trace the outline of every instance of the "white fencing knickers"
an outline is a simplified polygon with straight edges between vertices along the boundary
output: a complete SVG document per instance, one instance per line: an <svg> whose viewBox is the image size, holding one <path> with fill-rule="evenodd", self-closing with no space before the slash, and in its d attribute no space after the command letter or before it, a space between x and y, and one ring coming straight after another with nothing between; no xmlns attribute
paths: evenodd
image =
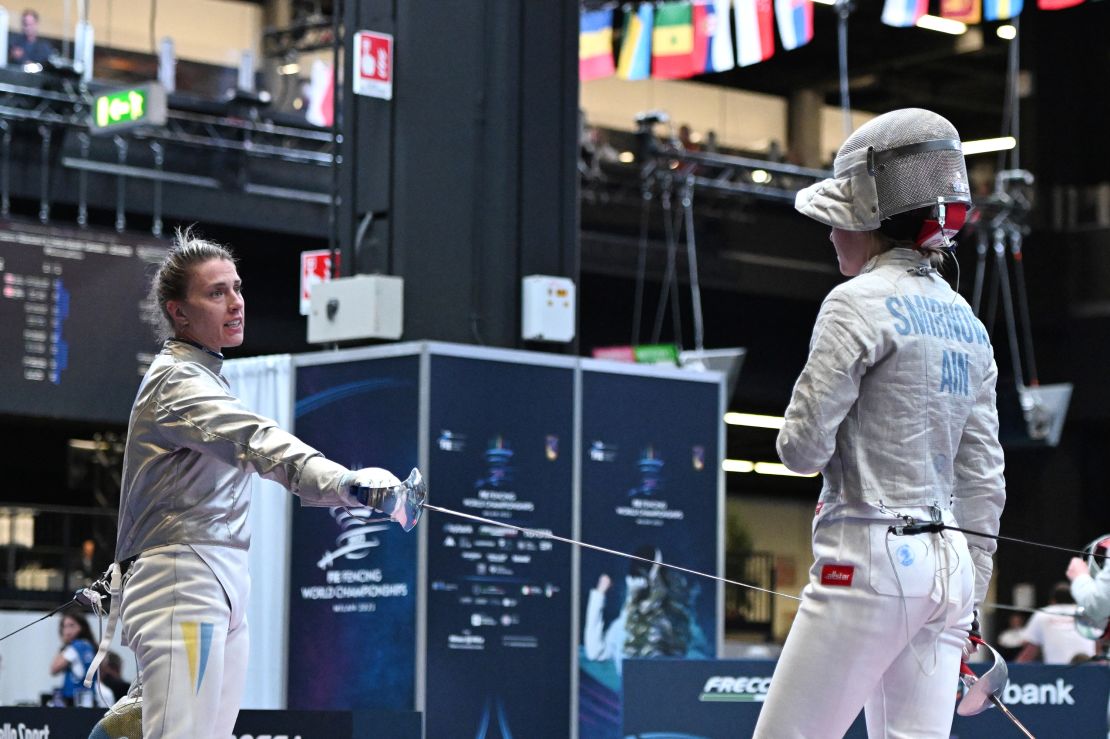
<svg viewBox="0 0 1110 739"><path fill-rule="evenodd" d="M226 589L211 567L189 546L178 545L147 551L135 561L124 585L122 601L123 639L136 655L142 686L144 739L198 739L205 736L223 739L231 736L244 689L249 643L245 611L250 579L245 570L230 583L242 587Z"/></svg>
<svg viewBox="0 0 1110 739"><path fill-rule="evenodd" d="M830 739L843 736L864 707L870 739L949 739L963 648L973 616L974 567L963 535L957 532L896 536L887 530L896 520L872 517L817 518L813 540L814 562L801 604L778 663L753 736L759 739ZM950 513L944 513L945 522L955 525Z"/></svg>

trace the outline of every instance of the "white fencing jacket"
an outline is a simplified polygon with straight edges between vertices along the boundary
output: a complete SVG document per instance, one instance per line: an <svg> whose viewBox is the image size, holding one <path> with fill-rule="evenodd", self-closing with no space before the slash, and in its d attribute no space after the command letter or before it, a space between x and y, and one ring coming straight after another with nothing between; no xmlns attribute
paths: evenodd
<svg viewBox="0 0 1110 739"><path fill-rule="evenodd" d="M811 339L809 357L793 391L777 441L778 454L786 466L797 473L823 472L822 504L863 503L898 508L929 506L952 511L960 527L996 535L1005 498L1003 451L999 443L995 391L997 369L987 331L966 302L930 266L926 257L911 249L896 248L874 257L856 277L834 288L822 304ZM975 604L983 602L993 568L994 539L967 536L976 568Z"/></svg>
<svg viewBox="0 0 1110 739"><path fill-rule="evenodd" d="M150 549L170 544L219 545L247 550L250 539L248 520L250 500L249 477L255 473L277 482L301 497L302 504L322 506L360 506L349 491L356 475L277 426L274 421L251 412L232 393L220 373L222 358L182 341L170 339L156 357L141 384L130 418L124 461L116 558L117 563Z"/></svg>

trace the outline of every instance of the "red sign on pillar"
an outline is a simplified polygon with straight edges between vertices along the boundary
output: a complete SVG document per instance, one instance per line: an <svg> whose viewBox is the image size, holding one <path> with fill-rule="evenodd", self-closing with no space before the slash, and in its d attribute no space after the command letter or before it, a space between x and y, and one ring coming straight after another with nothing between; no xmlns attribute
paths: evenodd
<svg viewBox="0 0 1110 739"><path fill-rule="evenodd" d="M357 94L381 98L388 100L392 99L393 70L393 35L368 31L359 31L354 34L353 73L353 91Z"/></svg>
<svg viewBox="0 0 1110 739"><path fill-rule="evenodd" d="M311 291L313 286L330 280L333 272L332 252L329 250L301 251L300 304L300 315L308 315L310 311L310 303ZM335 263L337 267L339 256L337 253Z"/></svg>

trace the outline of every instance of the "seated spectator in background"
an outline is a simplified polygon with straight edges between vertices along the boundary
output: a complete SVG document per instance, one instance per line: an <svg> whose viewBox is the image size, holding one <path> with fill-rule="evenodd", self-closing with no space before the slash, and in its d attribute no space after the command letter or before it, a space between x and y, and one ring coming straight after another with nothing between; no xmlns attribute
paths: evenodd
<svg viewBox="0 0 1110 739"><path fill-rule="evenodd" d="M1008 626L997 635L995 642L998 651L1005 661L1009 661L1015 658L1021 651L1025 643L1024 633L1025 629L1025 617L1019 613L1012 613L1008 619Z"/></svg>
<svg viewBox="0 0 1110 739"><path fill-rule="evenodd" d="M771 140L771 141L767 149L766 158L770 161L780 163L785 161L785 155L779 140Z"/></svg>
<svg viewBox="0 0 1110 739"><path fill-rule="evenodd" d="M35 10L27 9L23 11L21 22L22 32L18 34L11 34L9 40L9 56L10 62L15 64L44 63L55 53L53 47L45 40L38 36L39 16Z"/></svg>
<svg viewBox="0 0 1110 739"><path fill-rule="evenodd" d="M702 148L694 141L692 129L686 124L681 124L679 131L679 141L681 145L681 148L687 151L698 151Z"/></svg>
<svg viewBox="0 0 1110 739"><path fill-rule="evenodd" d="M705 151L709 153L719 153L719 145L717 135L714 129L707 130L705 141Z"/></svg>
<svg viewBox="0 0 1110 739"><path fill-rule="evenodd" d="M1024 662L1040 661L1046 664L1070 664L1077 655L1094 656L1096 645L1095 641L1084 637L1076 630L1074 617L1077 610L1068 583L1059 583L1054 588L1049 605L1033 614L1030 618L1025 629L1025 644L1015 661Z"/></svg>
<svg viewBox="0 0 1110 739"><path fill-rule="evenodd" d="M106 655L99 669L98 684L102 687L101 696L104 703L110 705L127 695L131 685L122 677L122 660L118 652L110 651Z"/></svg>
<svg viewBox="0 0 1110 739"><path fill-rule="evenodd" d="M92 707L98 704L91 689L86 689L83 684L86 673L93 660L97 650L96 641L84 616L76 612L71 612L63 615L60 626L60 635L63 642L62 648L52 661L50 669L52 675L63 674L63 683L55 692L55 698L52 705L64 706Z"/></svg>

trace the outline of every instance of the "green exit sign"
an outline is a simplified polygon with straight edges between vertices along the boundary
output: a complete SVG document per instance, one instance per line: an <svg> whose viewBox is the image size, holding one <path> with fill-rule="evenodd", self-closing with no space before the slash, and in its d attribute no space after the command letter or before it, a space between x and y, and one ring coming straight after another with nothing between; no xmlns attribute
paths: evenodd
<svg viewBox="0 0 1110 739"><path fill-rule="evenodd" d="M140 125L149 126L160 126L166 123L166 95L162 86L156 83L149 83L138 87L101 93L95 96L92 111L91 129L93 133L114 132Z"/></svg>

